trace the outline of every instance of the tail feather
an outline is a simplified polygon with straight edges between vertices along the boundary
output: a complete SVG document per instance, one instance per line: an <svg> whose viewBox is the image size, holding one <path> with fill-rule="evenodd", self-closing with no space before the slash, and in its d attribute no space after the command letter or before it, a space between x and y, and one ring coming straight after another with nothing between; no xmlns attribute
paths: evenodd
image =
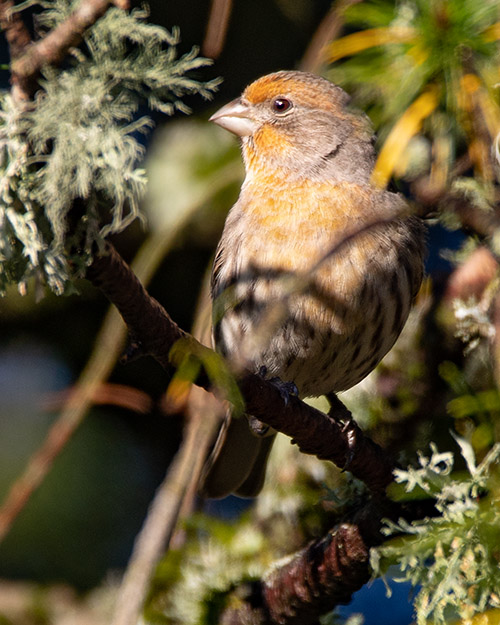
<svg viewBox="0 0 500 625"><path fill-rule="evenodd" d="M249 429L247 419L243 417L235 419L228 414L219 434L215 445L207 461L201 480L200 492L203 496L211 498L221 498L233 493L243 497L255 497L261 489L264 482L267 459L275 436L269 436L264 438L255 436Z"/></svg>

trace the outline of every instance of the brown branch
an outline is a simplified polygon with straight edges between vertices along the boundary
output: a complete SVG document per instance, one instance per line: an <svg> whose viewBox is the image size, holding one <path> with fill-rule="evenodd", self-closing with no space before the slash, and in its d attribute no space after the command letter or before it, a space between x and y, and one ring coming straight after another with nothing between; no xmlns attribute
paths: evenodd
<svg viewBox="0 0 500 625"><path fill-rule="evenodd" d="M359 524L343 523L324 537L312 543L304 550L295 555L290 564L273 570L263 583L263 597L272 620L277 623L286 619L287 624L298 623L316 622L319 616L329 611L338 604L348 602L353 592L363 586L368 580L370 575L368 566L369 550L362 537Z"/></svg>
<svg viewBox="0 0 500 625"><path fill-rule="evenodd" d="M23 93L25 99L32 97L36 88L36 81L42 68L48 64L57 65L64 59L70 49L80 44L86 30L105 14L111 4L118 4L122 8L128 7L128 0L120 0L116 2L109 0L82 0L77 8L60 24L49 33L37 42L30 45L21 56L13 59L11 67L13 85Z"/></svg>
<svg viewBox="0 0 500 625"><path fill-rule="evenodd" d="M363 481L371 491L380 494L392 480L393 463L384 451L361 431L346 407L337 399L336 404L328 415L317 410L295 397L290 397L287 404L274 386L259 376L247 372L238 382L239 387L245 400L248 413L290 437L303 453L314 455L321 459L330 461L340 468L347 468L354 476Z"/></svg>
<svg viewBox="0 0 500 625"><path fill-rule="evenodd" d="M291 437L303 452L335 463L338 467L345 468L367 485L370 490L380 494L392 480L393 464L382 449L363 434L339 399L328 416L292 396L286 403L276 387L259 376L249 372L238 375L238 385L245 401L247 411L260 420ZM113 248L108 245L105 253L96 257L86 276L98 287L118 309L134 338L140 342L144 351L153 356L165 369L172 366L171 347L180 339L185 339L192 350L198 353L208 349L176 325L158 302L149 295L128 266ZM194 382L207 390L213 390L207 377L202 372Z"/></svg>
<svg viewBox="0 0 500 625"><path fill-rule="evenodd" d="M106 295L110 302L114 304L120 313L134 339L139 340L145 352L152 355L166 369L170 368L169 352L176 341L182 338L186 339L190 336L175 324L158 301L151 297L131 269L111 245L107 244L104 253L97 255L87 271L87 278Z"/></svg>
<svg viewBox="0 0 500 625"><path fill-rule="evenodd" d="M338 524L324 536L309 543L306 547L273 568L261 580L239 586L227 597L218 622L222 625L273 625L317 625L320 616L332 611L337 605L349 602L353 594L369 581L371 574L369 556L370 548L380 545L386 538L380 531L384 517L394 520L402 517L409 521L435 516L437 512L433 500L417 501L399 505L388 501L371 500Z"/></svg>
<svg viewBox="0 0 500 625"><path fill-rule="evenodd" d="M8 45L11 62L20 57L22 54L31 43L31 36L19 12L13 11L15 5L13 0L0 0L0 30L4 32ZM26 79L24 87L21 87L20 83L12 78L12 93L15 100L20 101L28 99L27 94L27 90L32 90L34 87L31 80Z"/></svg>
<svg viewBox="0 0 500 625"><path fill-rule="evenodd" d="M8 44L11 59L18 58L24 51L31 42L31 38L28 30L23 21L19 12L12 11L15 5L13 0L0 0L0 30L5 32L5 36Z"/></svg>
<svg viewBox="0 0 500 625"><path fill-rule="evenodd" d="M312 542L281 565L274 568L262 579L245 587L236 589L239 601L232 601L230 596L219 621L223 625L241 625L248 623L267 625L274 623L290 625L316 625L320 616L330 611L340 603L347 603L354 592L362 587L370 579L369 548L382 542L380 531L381 518L389 513L372 502L365 506L349 520L340 523L323 537Z"/></svg>

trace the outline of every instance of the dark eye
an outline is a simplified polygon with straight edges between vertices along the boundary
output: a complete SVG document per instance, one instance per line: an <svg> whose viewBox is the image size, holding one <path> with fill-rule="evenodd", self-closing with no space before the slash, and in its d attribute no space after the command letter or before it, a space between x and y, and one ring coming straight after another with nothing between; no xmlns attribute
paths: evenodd
<svg viewBox="0 0 500 625"><path fill-rule="evenodd" d="M272 106L273 110L278 113L283 113L291 109L292 107L292 102L289 100L285 98L277 98L273 101Z"/></svg>

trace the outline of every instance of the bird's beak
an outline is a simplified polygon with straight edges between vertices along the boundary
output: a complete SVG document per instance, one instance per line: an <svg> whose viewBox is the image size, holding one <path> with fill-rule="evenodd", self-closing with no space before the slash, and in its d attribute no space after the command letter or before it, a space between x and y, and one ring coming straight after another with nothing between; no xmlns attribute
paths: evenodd
<svg viewBox="0 0 500 625"><path fill-rule="evenodd" d="M211 121L231 132L241 137L249 136L253 134L257 127L257 122L253 119L250 105L244 103L238 98L225 105L210 117L209 121Z"/></svg>

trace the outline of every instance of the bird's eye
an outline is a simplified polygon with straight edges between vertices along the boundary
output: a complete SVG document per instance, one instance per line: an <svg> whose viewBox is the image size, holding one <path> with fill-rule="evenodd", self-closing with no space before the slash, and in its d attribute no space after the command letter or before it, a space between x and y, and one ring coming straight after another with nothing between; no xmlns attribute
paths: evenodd
<svg viewBox="0 0 500 625"><path fill-rule="evenodd" d="M275 98L277 99L273 100L272 105L273 110L277 113L283 113L289 111L292 107L292 102L289 100L285 98Z"/></svg>

